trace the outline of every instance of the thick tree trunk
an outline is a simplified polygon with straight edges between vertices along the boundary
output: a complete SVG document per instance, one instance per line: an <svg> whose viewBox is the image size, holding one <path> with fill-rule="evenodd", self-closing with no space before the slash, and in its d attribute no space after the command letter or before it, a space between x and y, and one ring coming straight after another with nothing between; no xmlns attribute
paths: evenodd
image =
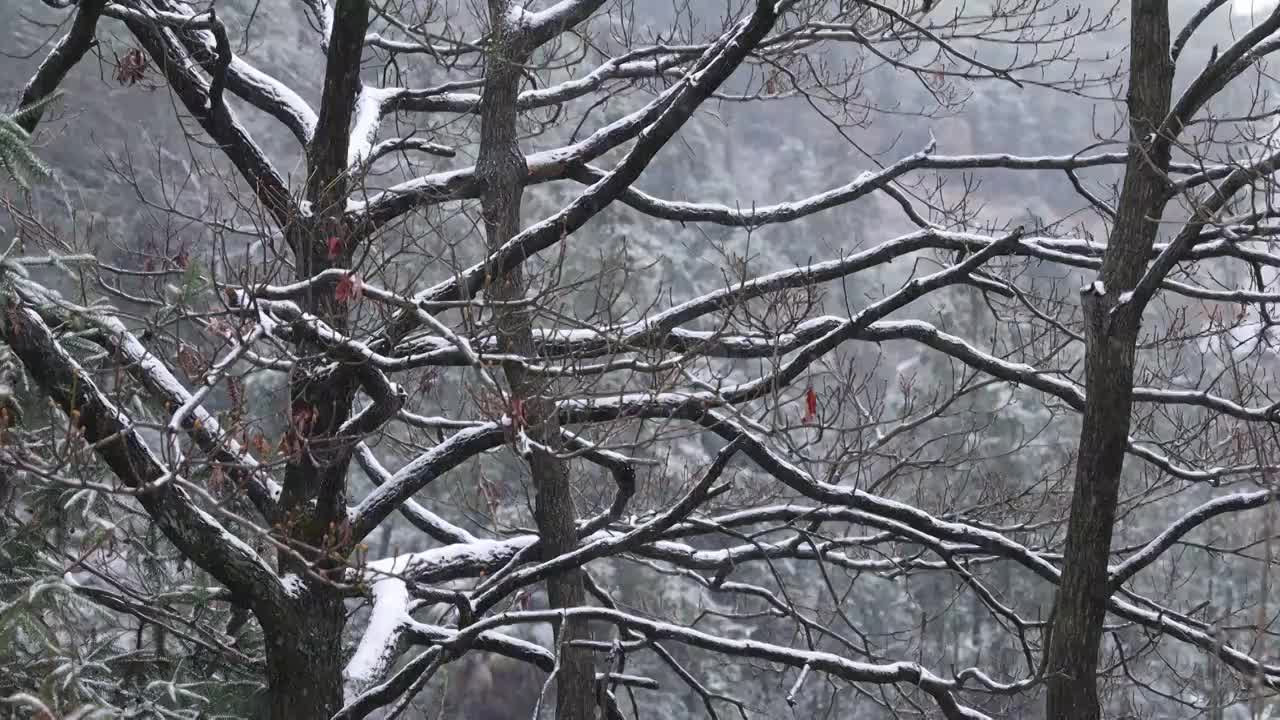
<svg viewBox="0 0 1280 720"><path fill-rule="evenodd" d="M327 719L343 707L343 669L342 634L345 621L345 610L341 595L329 587L315 588L302 598L289 603L290 607L275 617L263 621L267 644L267 674L269 697L269 717L273 720L295 720L301 718Z"/></svg>
<svg viewBox="0 0 1280 720"><path fill-rule="evenodd" d="M1132 0L1130 85L1128 96L1130 151L1116 217L1100 273L1101 284L1082 290L1086 334L1086 401L1060 587L1058 591L1049 647L1046 715L1049 720L1095 720L1101 716L1096 673L1107 601L1111 593L1107 570L1121 476L1131 418L1135 350L1138 337L1140 313L1112 315L1121 294L1134 288L1145 270L1167 199L1166 169L1169 163L1169 142L1153 135L1169 111L1173 70L1171 58L1167 0Z"/></svg>
<svg viewBox="0 0 1280 720"><path fill-rule="evenodd" d="M307 564L282 553L279 572L304 577L308 571L330 575L340 570L351 543L348 532L346 478L351 456L351 440L337 436L340 426L349 418L358 375L348 367L330 373L321 348L301 341L296 349L300 357L290 377L289 430L292 454L286 469L279 506L280 528ZM325 82L315 135L307 151L306 197L312 205L312 218L297 218L284 229L296 260L295 278L303 281L331 267L349 267L357 246L364 240L341 221L351 181L347 167L351 116L361 86L360 71L369 14L369 0L335 0L333 23L326 55ZM308 590L260 619L267 639L267 666L271 720L331 717L343 707L343 632L346 616L342 593L319 581L308 581ZM349 308L330 286L310 289L300 305L340 332L348 331Z"/></svg>
<svg viewBox="0 0 1280 720"><path fill-rule="evenodd" d="M331 267L349 267L357 246L365 240L341 221L351 181L347 168L351 116L361 86L360 72L369 12L368 0L337 0L334 4L334 22L327 53L324 90L314 139L308 150L307 198L312 204L313 219L297 218L285 231L296 258L296 279L302 282ZM323 370L328 363L320 348L299 344L299 355L307 359L296 364L290 382L290 416L294 421L298 449L307 444L288 465L280 505L286 521L291 523L290 538L311 546L332 545L343 536L346 519L346 477L351 451L349 442L334 436L349 416L357 382L349 367L332 374ZM309 289L301 306L342 333L349 327L347 302L336 298L332 285Z"/></svg>
<svg viewBox="0 0 1280 720"><path fill-rule="evenodd" d="M495 28L489 51L481 107L481 142L476 173L484 187L481 199L488 249L492 253L518 233L524 180L528 170L517 140L517 100L524 54L518 37L510 36L505 25L506 1L491 0L491 14ZM541 538L543 559L550 559L572 550L577 544L576 518L567 463L543 450L535 450L529 459L535 489L535 521ZM590 720L596 717L594 672L589 650L569 646L573 639L590 637L585 621L569 621L556 628L557 646L562 655L557 676L557 717L561 720ZM516 423L523 422L531 439L545 447L560 448L559 425L552 405L534 400L546 391L515 364L505 368L513 406L524 408L510 411ZM530 356L534 353L529 312L517 309L495 313L502 352ZM549 604L555 608L585 605L585 592L580 570L571 570L547 579ZM492 279L486 292L494 300L523 298L527 289L521 265Z"/></svg>

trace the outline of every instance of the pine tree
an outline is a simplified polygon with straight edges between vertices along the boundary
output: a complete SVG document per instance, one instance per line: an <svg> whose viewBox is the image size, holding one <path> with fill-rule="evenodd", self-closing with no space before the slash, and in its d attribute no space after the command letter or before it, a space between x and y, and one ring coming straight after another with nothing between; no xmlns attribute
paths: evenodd
<svg viewBox="0 0 1280 720"><path fill-rule="evenodd" d="M61 93L54 93L46 98L6 115L0 115L0 166L22 189L29 189L33 184L50 179L53 171L36 155L31 146L31 135L19 125L22 119L32 113L43 108L59 97Z"/></svg>

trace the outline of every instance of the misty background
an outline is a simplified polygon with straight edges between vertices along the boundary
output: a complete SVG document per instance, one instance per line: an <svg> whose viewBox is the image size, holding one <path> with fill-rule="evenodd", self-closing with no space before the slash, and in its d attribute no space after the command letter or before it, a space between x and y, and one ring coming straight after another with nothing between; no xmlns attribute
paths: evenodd
<svg viewBox="0 0 1280 720"><path fill-rule="evenodd" d="M855 122L800 98L707 103L642 176L636 187L661 198L749 207L805 198L919 150L936 137L938 154L1001 153L1030 156L1122 150L1121 85L1100 84L1071 92L992 79L955 82L953 102L942 107L919 78L864 56L856 46L837 46L827 54L832 64L860 64L860 93L848 109ZM227 186L194 172L197 164L222 162L215 151L184 137L182 126L206 140L156 75L130 88L114 82L112 67L89 56L63 84L64 96L37 133L39 154L55 169L59 185L39 190L36 205L45 221L108 263L137 268L142 253L212 252L209 229L160 210L171 202L195 216L232 205ZM655 221L620 205L606 211L569 240L569 271L588 278L625 259L623 307L659 309L721 287L733 262L745 261L748 274L762 274L863 249L915 229L894 201L880 194L791 223L749 230ZM1017 676L1021 659L977 601L957 590L955 577L859 578L841 610L852 625L875 639L890 659L918 660L938 669L976 664ZM1050 500L1036 512L1061 518L1069 501L1069 467L1079 427L1075 414L1050 406L1035 392L1012 390L968 399L966 451L988 458L964 472L999 476L1010 494L1052 475ZM223 0L217 5L241 57L290 86L316 107L324 58L300 3ZM1023 223L1030 230L1105 241L1105 225L1061 173L973 172L981 218L995 226ZM456 664L446 686L422 693L417 712L471 720L525 716L545 678L513 661L478 655ZM791 709L782 700L794 678L685 651L680 657L711 686L730 690L763 717L881 717L882 710L868 699L811 681ZM9 108L70 15L31 1L0 1L0 96ZM908 343L845 346L839 353L878 386L886 407L902 402L903 387L947 386L953 364ZM1056 6L1047 15L1066 17L1073 8L1100 20L1112 14L1111 29L1075 41L1069 55L1080 65L1051 70L1101 78L1123 67L1127 31L1124 7L1089 2ZM1191 565L1150 573L1151 595L1211 597L1226 607L1258 589L1256 577L1192 558ZM958 288L913 304L909 313L1000 354L1002 332L971 289ZM414 131L459 148L457 158L415 156L411 174L400 166L369 178L373 187L474 162L476 121L441 115L439 127L426 118ZM704 600L683 585L633 584L626 564L608 568L608 579L634 608L665 607L667 616L693 621ZM459 469L418 496L452 521L480 530L489 523L468 469ZM1179 65L1178 88L1205 62L1214 44L1227 44L1262 7L1239 2L1207 22ZM274 120L233 99L240 117L281 170L299 187L302 165L297 141ZM663 667L629 669L661 679L663 693L636 692L648 718L702 716L701 702ZM1115 546L1147 539L1180 510L1211 496L1210 488L1194 488L1122 519ZM827 310L861 306L908 275L909 261L832 288ZM463 260L479 258L484 241L464 215L444 211L424 219ZM511 459L487 457L474 472L498 479L512 524L528 514ZM566 180L526 190L525 222L540 220L574 197L580 186ZM998 587L1026 608L1038 602L1046 613L1052 595L1044 584L1001 563ZM736 617L729 607L721 615L697 619L703 629L765 640L791 630ZM704 462L717 445L690 434L662 446L663 470ZM958 478L921 474L901 498L944 513L950 498L930 488L951 486ZM828 603L811 566L778 564L799 603ZM1185 717L1184 709L1150 695L1121 693L1112 698L1113 709L1139 708L1144 718ZM640 90L590 111L577 137L636 108L652 95ZM594 96L568 113L568 121L521 143L526 153L560 146L573 132ZM265 424L283 403L284 377L267 373L251 384ZM405 552L428 546L419 533L398 518L376 543ZM420 88L441 83L448 74L421 58L397 69L405 83ZM97 52L109 58L129 51L129 35L118 22L103 18ZM1074 290L1085 277L1056 266L1028 265L1037 282ZM1035 718L1038 698L1014 696L983 709L997 716ZM666 0L634 0L635 14L657 31L674 12ZM691 4L709 34L719 29L727 7L714 0ZM1095 193L1108 198L1119 168L1080 173ZM379 447L387 467L397 468L408 456L403 447ZM661 504L666 484L641 485L641 502ZM448 274L448 267L404 268L423 275L422 288ZM1174 32L1198 3L1174 1ZM1004 50L975 42L970 49L996 64ZM1242 82L1219 110L1249 99L1249 82ZM376 84L387 68L368 61L364 80ZM249 251L255 238L227 236L233 250ZM442 5L465 24L471 4ZM352 470L353 498L368 490L362 475ZM444 387L439 404L448 408L457 394ZM1187 673L1211 672L1187 658ZM941 0L934 13L952 12L952 0Z"/></svg>

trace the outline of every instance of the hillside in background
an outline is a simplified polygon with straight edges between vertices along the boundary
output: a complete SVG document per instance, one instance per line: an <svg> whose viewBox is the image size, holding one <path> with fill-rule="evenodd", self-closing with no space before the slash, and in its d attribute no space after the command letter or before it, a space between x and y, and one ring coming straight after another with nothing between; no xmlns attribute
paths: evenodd
<svg viewBox="0 0 1280 720"><path fill-rule="evenodd" d="M843 117L830 106L803 98L709 102L662 152L635 187L659 198L751 208L805 198L925 148L933 137L944 155L1003 153L1035 157L1117 149L1119 84L1070 91L991 80L954 82L954 102L941 107L922 79L879 63L853 46L828 54L833 67L861 63L860 84ZM179 124L183 113L165 85L150 79L126 88L115 81L109 64L86 61L72 73L56 113L37 134L39 153L56 170L59 187L40 190L35 202L43 219L108 263L139 269L146 255L212 256L213 232L184 218L223 212L246 230L229 243L250 259L257 244L276 241L247 231L252 217L234 211L236 193L193 169L193 163L226 164L192 121ZM570 239L566 275L612 277L621 321L675 304L743 275L749 277L856 252L915 228L896 202L880 193L793 223L746 230L715 225L656 223L624 206L611 207ZM1016 652L992 640L996 623L978 604L948 612L958 581L924 574L899 582L865 582L847 604L848 623L870 631L896 654L962 664L998 655L997 667L1017 664ZM965 397L959 444L982 459L970 472L1018 494L1050 469L1070 466L1079 420L1029 390L1004 389ZM975 173L950 176L956 186L976 182L977 220L1001 226L1022 222L1030 234L1070 234L1095 241L1106 237L1106 225L1062 173ZM228 0L217 4L241 56L270 72L315 105L324 61L300 4ZM440 698L424 692L420 707L450 707L465 720L510 717L511 707L528 708L543 678L512 662L467 660ZM953 364L912 345L860 344L842 358L879 389L885 407L904 406L909 386L919 389L951 387ZM9 106L43 55L44 45L67 15L33 3L0 3L0 92ZM989 342L983 349L1000 356L1015 341L971 288L959 287L930 297L911 310L944 331ZM458 148L456 158L421 157L376 167L368 179L371 193L412 176L473 164L478 123L465 120L439 127L400 128ZM697 670L720 686L738 688L766 717L788 717L792 711L782 701L790 682L753 675L748 668L703 664ZM433 485L418 496L453 521L476 530L495 524L476 488L455 479ZM451 207L410 221L437 231L436 252L474 261L485 250L473 218ZM240 104L237 112L296 190L303 184L297 141L272 120ZM583 127L559 125L523 141L525 153L552 148L639 107L653 95L638 90L585 113ZM1126 19L1120 14L1113 29L1074 43L1080 74L1114 73L1125 57ZM854 275L825 301L829 311L860 307L868 296L896 287L913 270L906 261L866 276ZM503 521L510 527L528 526L528 500L515 482L512 458L485 458L474 470L504 486ZM609 565L614 584L628 587L635 604L671 602L687 617L699 612L700 598L638 584L626 563ZM795 717L878 717L875 704L844 696L839 703L817 689L804 695ZM529 225L575 198L582 186L564 180L528 189L523 215ZM673 444L652 477L704 460L717 443L692 433ZM1148 537L1200 493L1195 492L1123 526L1117 544ZM252 384L264 426L285 421L271 416L288 387L282 374L262 373ZM1214 19L1188 53L1191 68L1233 37L1237 14ZM445 75L427 59L414 66L365 65L368 79L395 72L414 87L438 84ZM821 602L814 568L781 562L774 569L800 588L797 603ZM1084 275L1034 264L1025 270L1039 287L1075 291ZM410 525L399 522L373 539L382 549L419 550L426 544ZM128 34L106 21L97 52L109 59L129 52ZM949 498L930 496L930 470L900 492L942 514ZM387 273L422 277L421 286L450 277L445 264L397 267L391 262ZM1248 580L1212 574L1182 589L1230 594ZM688 692L653 711L655 716L684 717L700 712L700 699ZM1084 183L1101 196L1111 197L1117 169L1081 172ZM923 614L945 617L915 641L892 635ZM1043 585L1010 579L1007 591L1041 599L1046 615L1050 598ZM667 7L656 0L637 0L636 9L660 29ZM386 443L377 449L390 466L413 456L413 448ZM437 391L435 410L455 407L465 394L447 386ZM1059 517L1067 503L1060 483L1050 502L1035 511ZM1036 717L1037 707L1009 700L1004 717ZM725 8L708 0L694 5L712 27ZM710 622L730 632L744 629L728 615ZM657 507L659 486L641 489L640 497ZM1102 18L1112 8L1100 4L1079 9ZM1174 27L1194 5L1178 1ZM1026 444L1034 449L1011 458L1002 451ZM1250 98L1227 97L1222 113ZM595 487L585 493L596 501L605 494ZM752 626L762 640L774 631ZM548 643L535 629L527 637Z"/></svg>

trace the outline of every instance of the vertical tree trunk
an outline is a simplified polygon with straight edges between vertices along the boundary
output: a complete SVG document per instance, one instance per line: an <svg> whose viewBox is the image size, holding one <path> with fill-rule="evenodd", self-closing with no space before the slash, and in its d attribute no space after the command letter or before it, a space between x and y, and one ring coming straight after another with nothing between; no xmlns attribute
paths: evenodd
<svg viewBox="0 0 1280 720"><path fill-rule="evenodd" d="M314 139L308 149L307 197L312 206L313 218L297 218L285 230L296 259L295 277L302 282L331 267L348 267L357 246L364 240L342 221L351 180L347 171L350 125L355 101L361 88L360 72L369 12L368 0L336 0L326 62L325 83ZM334 437L340 425L348 419L357 384L355 374L348 367L331 374L323 370L328 363L320 348L301 343L297 351L305 360L296 363L290 379L290 418L304 420L297 429L308 450L297 453L288 465L279 508L292 525L291 538L316 548L323 545L326 536L340 536L346 519L346 476L350 458L349 442ZM332 286L310 287L301 306L342 333L348 329L348 306L335 297Z"/></svg>
<svg viewBox="0 0 1280 720"><path fill-rule="evenodd" d="M1052 626L1047 669L1047 719L1052 720L1095 720L1101 717L1096 674L1107 600L1111 594L1107 572L1120 482L1131 418L1135 350L1139 331L1138 313L1130 320L1111 313L1121 295L1136 285L1146 268L1167 198L1167 172L1170 142L1154 135L1170 109L1172 68L1167 0L1132 0L1130 78L1127 100L1129 116L1129 157L1114 225L1099 274L1102 284L1081 290L1086 330L1086 400L1061 579Z"/></svg>
<svg viewBox="0 0 1280 720"><path fill-rule="evenodd" d="M267 674L269 697L269 716L271 720L328 719L343 706L343 669L342 634L345 621L345 609L341 596L327 587L289 603L290 607L276 617L263 619L267 656Z"/></svg>
<svg viewBox="0 0 1280 720"><path fill-rule="evenodd" d="M514 29L506 26L506 0L490 0L493 30L486 62L485 83L481 101L481 140L476 173L483 186L481 200L488 250L492 253L518 233L524 180L528 170L517 140L517 102L524 51ZM576 518L567 463L539 448L528 458L535 487L535 520L541 540L543 558L549 559L569 551L577 545ZM569 621L556 628L557 645L562 654L556 681L556 717L562 720L590 720L596 717L594 671L589 650L569 646L571 640L590 636L585 622ZM506 365L505 372L513 403L520 402L530 439L553 450L561 446L559 427L553 405L535 401L546 390L516 365ZM530 356L533 351L530 314L522 308L495 311L501 352ZM569 607L585 605L585 592L580 570L571 570L547 579L547 590L551 607ZM495 300L523 298L527 289L521 265L506 273L490 278L487 294ZM513 422L520 422L519 413L512 409Z"/></svg>
<svg viewBox="0 0 1280 720"><path fill-rule="evenodd" d="M340 572L350 545L347 530L346 478L351 455L350 439L337 437L338 428L348 419L357 385L356 373L347 367L329 373L322 349L301 341L296 349L300 358L290 376L290 431L296 444L285 473L279 508L283 530L310 567L282 553L279 571L305 578L308 570L326 575ZM325 82L314 138L307 150L306 196L313 209L312 218L297 218L283 229L295 254L297 280L305 280L331 267L349 267L357 246L366 239L346 227L342 219L349 188L348 153L352 112L361 86L360 73L369 13L369 0L333 0L334 18L326 55ZM343 707L343 661L342 638L346 617L343 596L334 586L310 579L301 597L286 599L283 609L261 618L267 641L267 664L271 720L330 717ZM309 290L301 306L342 333L349 328L349 307L327 286Z"/></svg>

